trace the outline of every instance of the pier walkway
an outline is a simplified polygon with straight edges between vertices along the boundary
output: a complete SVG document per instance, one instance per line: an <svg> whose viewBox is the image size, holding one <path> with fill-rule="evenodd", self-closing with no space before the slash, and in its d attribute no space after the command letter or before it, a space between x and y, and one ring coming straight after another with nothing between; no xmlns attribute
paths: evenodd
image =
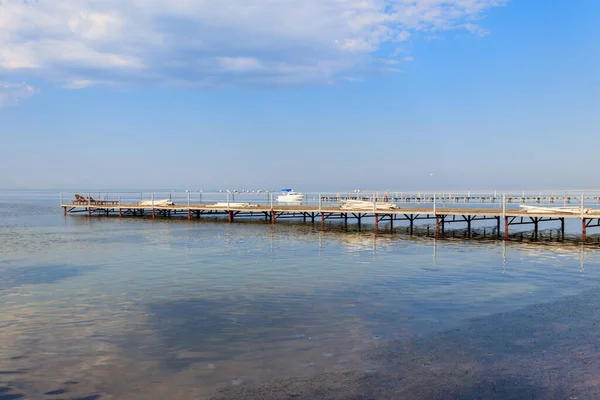
<svg viewBox="0 0 600 400"><path fill-rule="evenodd" d="M464 223L469 234L474 221L491 220L496 227L495 233L508 239L510 226L531 224L536 236L541 223L556 221L564 238L565 220L572 219L580 220L582 239L586 239L588 228L600 226L600 193L571 192L503 193L401 193L377 192L367 195L361 193L343 194L338 193L332 194L314 193L304 194L302 202L284 203L277 201L278 193L250 192L209 193L189 192L147 193L109 193L61 194L61 205L65 214L85 213L89 216L100 215L111 216L182 217L190 219L205 216L223 216L231 223L240 218L261 218L270 223L287 218L313 223L319 220L324 228L327 220L342 220L347 225L349 220L355 221L360 229L364 219L373 220L377 232L381 222L389 223L391 230L397 221L407 221L411 235L417 222L423 220L435 221L435 234L442 234L449 223Z"/></svg>

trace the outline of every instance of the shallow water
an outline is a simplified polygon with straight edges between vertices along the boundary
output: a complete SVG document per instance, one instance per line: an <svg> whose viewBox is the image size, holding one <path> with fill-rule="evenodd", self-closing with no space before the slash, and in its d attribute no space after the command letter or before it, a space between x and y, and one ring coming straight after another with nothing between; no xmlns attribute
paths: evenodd
<svg viewBox="0 0 600 400"><path fill-rule="evenodd" d="M414 340L461 327L471 321L572 298L599 287L599 255L593 246L446 240L366 233L323 232L310 225L199 221L174 221L63 216L57 194L49 192L4 192L0 192L0 396L21 395L30 398L68 394L69 398L208 398L221 388L250 386L287 377L308 378L317 374L376 370L372 360L365 360L364 351L404 340Z"/></svg>

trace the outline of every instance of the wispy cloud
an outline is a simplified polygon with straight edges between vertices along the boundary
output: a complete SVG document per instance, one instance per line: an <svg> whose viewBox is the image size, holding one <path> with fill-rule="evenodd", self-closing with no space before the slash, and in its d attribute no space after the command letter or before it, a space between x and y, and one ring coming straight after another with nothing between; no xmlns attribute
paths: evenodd
<svg viewBox="0 0 600 400"><path fill-rule="evenodd" d="M384 68L380 68L379 70L380 72L389 73L398 73L402 72L402 70L398 68L395 68L388 67Z"/></svg>
<svg viewBox="0 0 600 400"><path fill-rule="evenodd" d="M68 88L80 88L96 85L171 83L199 86L240 85L273 85L324 84L362 72L380 70L376 65L383 60L392 60L394 52L386 53L385 49L411 41L417 33L432 36L463 29L478 35L485 34L485 29L474 23L491 7L504 5L508 0L305 0L121 0L0 0L0 75L3 79L20 81L34 78ZM393 60L383 63L393 65Z"/></svg>
<svg viewBox="0 0 600 400"><path fill-rule="evenodd" d="M340 79L350 82L355 83L359 83L364 81L364 78L356 77L344 76Z"/></svg>
<svg viewBox="0 0 600 400"><path fill-rule="evenodd" d="M395 65L400 64L400 61L396 59L390 59L380 58L376 60L380 63L388 65Z"/></svg>
<svg viewBox="0 0 600 400"><path fill-rule="evenodd" d="M15 105L24 100L32 96L38 92L39 90L25 83L20 83L0 82L0 106Z"/></svg>

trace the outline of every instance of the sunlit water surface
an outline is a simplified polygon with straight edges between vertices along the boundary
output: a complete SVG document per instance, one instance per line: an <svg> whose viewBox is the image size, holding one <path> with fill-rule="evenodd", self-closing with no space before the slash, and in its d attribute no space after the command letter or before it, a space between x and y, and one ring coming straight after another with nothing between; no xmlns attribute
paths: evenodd
<svg viewBox="0 0 600 400"><path fill-rule="evenodd" d="M0 384L6 392L42 399L44 392L86 398L203 398L224 387L255 384L287 377L304 377L365 367L359 355L361 349L395 339L412 338L459 327L472 318L514 311L530 305L550 302L598 287L598 253L590 246L443 240L321 230L319 225L248 223L204 221L173 221L127 218L92 218L63 215L55 192L4 192L0 192Z"/></svg>

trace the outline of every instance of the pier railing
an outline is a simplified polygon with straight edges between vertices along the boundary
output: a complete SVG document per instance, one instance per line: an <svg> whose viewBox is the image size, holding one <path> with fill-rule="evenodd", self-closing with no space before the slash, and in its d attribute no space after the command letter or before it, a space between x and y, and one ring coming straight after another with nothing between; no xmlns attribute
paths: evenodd
<svg viewBox="0 0 600 400"><path fill-rule="evenodd" d="M519 208L520 205L531 205L543 207L562 207L588 209L600 209L600 192L553 191L533 192L521 191L503 192L497 191L415 192L387 191L361 192L312 192L303 194L301 203L278 202L279 192L262 191L246 192L231 191L213 192L191 191L127 192L69 192L61 193L61 205L73 204L99 207L165 204L183 207L196 205L223 204L227 205L236 204L266 205L273 206L298 204L323 207L342 205L350 200L355 200L374 203L391 203L400 207L405 206L416 207L420 206L437 209L443 208L478 207Z"/></svg>

